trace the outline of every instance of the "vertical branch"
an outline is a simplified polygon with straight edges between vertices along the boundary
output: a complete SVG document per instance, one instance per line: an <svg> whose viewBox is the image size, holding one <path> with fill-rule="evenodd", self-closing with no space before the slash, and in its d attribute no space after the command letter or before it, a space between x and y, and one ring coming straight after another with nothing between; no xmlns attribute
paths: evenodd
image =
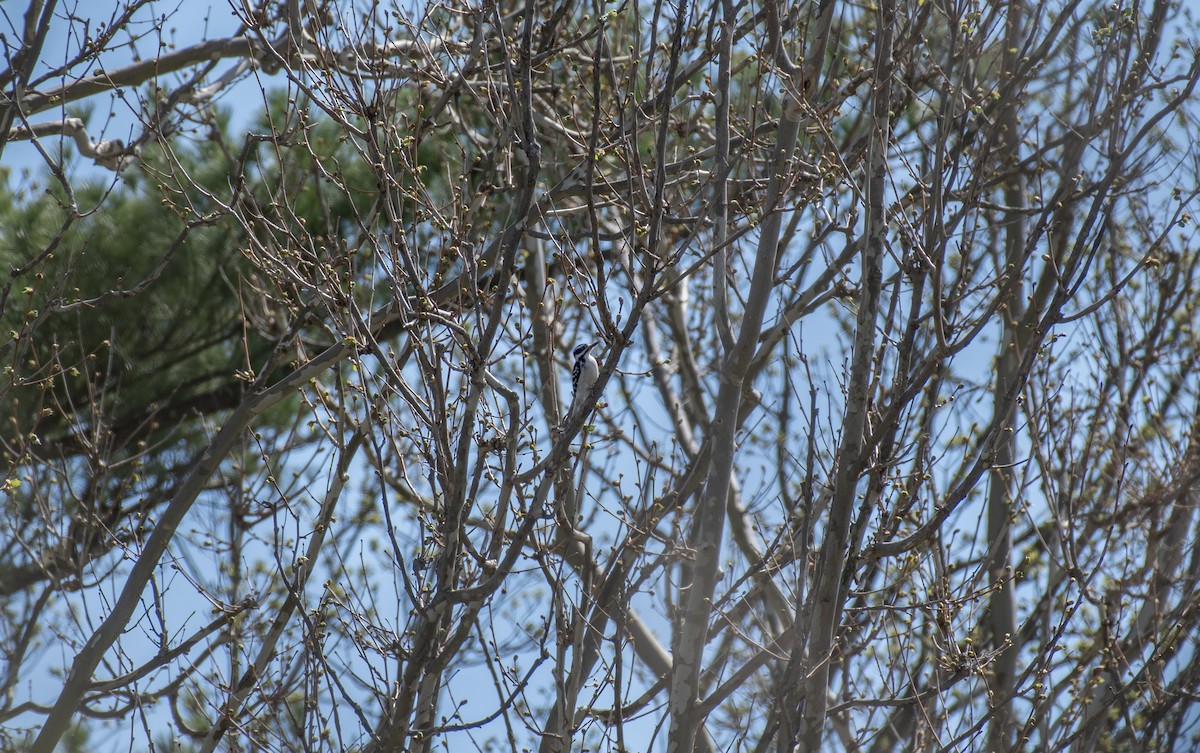
<svg viewBox="0 0 1200 753"><path fill-rule="evenodd" d="M729 352L734 346L728 303L728 188L730 176L729 151L730 143L730 71L732 52L732 36L735 30L736 14L731 0L720 0L723 14L717 52L718 66L714 173L715 179L712 203L714 260L713 291L713 318L725 352Z"/></svg>
<svg viewBox="0 0 1200 753"><path fill-rule="evenodd" d="M670 723L667 751L674 753L691 753L704 720L697 706L704 649L707 644L727 506L731 494L736 432L745 383L762 327L778 265L782 218L779 200L791 173L790 163L797 141L802 104L795 91L788 96L779 125L764 202L761 227L752 276L737 340L722 364L718 395L711 425L712 455L689 539L692 558L691 578L683 597L683 607L674 649L675 658L669 703Z"/></svg>
<svg viewBox="0 0 1200 753"><path fill-rule="evenodd" d="M851 359L845 411L828 522L814 584L811 628L806 658L803 706L796 750L816 752L821 746L828 704L827 695L830 667L837 649L834 640L843 607L843 576L851 519L863 460L876 324L882 285L882 266L886 233L885 202L887 159L891 127L890 119L893 61L893 37L897 14L894 0L882 0L877 15L870 144L866 168L868 182L863 196L865 223L861 262L862 290Z"/></svg>
<svg viewBox="0 0 1200 753"><path fill-rule="evenodd" d="M994 464L990 470L987 505L988 569L991 590L986 617L995 656L991 693L993 716L989 731L989 748L996 751L1008 750L1012 745L1015 726L1012 710L1018 651L1015 606L1015 591L1010 572L1013 545L1012 528L1012 469L1016 448L1010 418L997 439ZM1018 380L1022 356L1018 324L1024 316L1024 286L1022 282L1026 252L1025 187L1020 174L1014 171L1004 185L1005 204L1009 209L1005 220L1002 289L1008 293L999 310L1002 327L993 393L994 407L998 412ZM1021 1L1009 4L1006 22L1006 38L1001 77L1004 87L1015 87L1024 16ZM1011 106L1004 107L998 119L1002 155L1011 158L1020 153L1018 98L1010 96Z"/></svg>

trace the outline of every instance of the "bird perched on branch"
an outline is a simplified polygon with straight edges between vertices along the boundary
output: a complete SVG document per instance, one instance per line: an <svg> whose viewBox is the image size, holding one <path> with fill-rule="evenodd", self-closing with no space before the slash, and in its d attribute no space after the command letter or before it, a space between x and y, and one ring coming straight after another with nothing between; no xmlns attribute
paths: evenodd
<svg viewBox="0 0 1200 753"><path fill-rule="evenodd" d="M601 343L589 343L576 346L573 350L574 362L572 370L572 403L568 418L573 417L576 412L582 412L591 407L585 405L592 388L599 377L599 364L592 353Z"/></svg>

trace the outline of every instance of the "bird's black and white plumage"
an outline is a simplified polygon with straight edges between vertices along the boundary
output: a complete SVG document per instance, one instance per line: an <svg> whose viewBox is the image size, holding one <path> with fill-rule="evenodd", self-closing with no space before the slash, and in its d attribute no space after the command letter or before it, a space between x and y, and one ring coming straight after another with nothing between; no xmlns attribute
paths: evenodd
<svg viewBox="0 0 1200 753"><path fill-rule="evenodd" d="M574 362L572 370L572 401L571 414L584 409L583 404L586 400L599 376L599 365L592 352L600 343L589 343L576 346L573 350Z"/></svg>

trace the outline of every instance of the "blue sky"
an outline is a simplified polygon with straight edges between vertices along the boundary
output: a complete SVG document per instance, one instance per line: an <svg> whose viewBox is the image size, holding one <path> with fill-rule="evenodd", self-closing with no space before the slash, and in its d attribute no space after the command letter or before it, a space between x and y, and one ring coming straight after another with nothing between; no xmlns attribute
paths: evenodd
<svg viewBox="0 0 1200 753"><path fill-rule="evenodd" d="M240 23L227 2L186 1L148 6L159 16L167 15L167 22L162 25L161 42L173 50L180 50L204 40L229 36L235 34ZM68 23L67 12L85 19L92 33L111 18L117 3L72 3L59 10L46 40L34 76L35 80L76 55L83 40L84 21ZM34 124L54 121L88 112L88 133L92 140L118 138L128 142L137 132L138 114L133 107L136 99L126 101L110 95L100 95L58 110L47 110L29 119ZM132 41L124 34L94 63L71 70L69 76L79 78L95 75L99 69L117 70L138 60L151 57L158 51L160 42L151 13L140 13L130 27L142 36ZM1 163L9 172L10 187L24 184L22 172L36 173L45 167L45 159L31 141L12 141L5 145ZM232 112L236 123L252 117L259 109L261 98L258 81L245 79L218 95L214 103ZM11 39L20 37L22 15L9 8L0 8L0 30ZM52 158L59 159L61 138L42 138L42 147ZM112 177L111 171L95 168L90 160L76 161L84 174ZM218 75L237 63L235 59L220 61L214 73ZM63 85L62 77L43 82L39 90ZM163 82L169 87L175 78L167 76Z"/></svg>

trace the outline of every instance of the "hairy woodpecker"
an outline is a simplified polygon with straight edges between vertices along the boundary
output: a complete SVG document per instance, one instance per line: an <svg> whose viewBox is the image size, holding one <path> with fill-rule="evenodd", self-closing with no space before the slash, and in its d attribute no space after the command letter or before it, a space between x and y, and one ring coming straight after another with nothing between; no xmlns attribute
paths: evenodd
<svg viewBox="0 0 1200 753"><path fill-rule="evenodd" d="M576 346L573 350L574 362L572 370L572 405L570 415L586 409L582 402L586 400L592 388L599 376L599 364L591 352L601 343L589 343Z"/></svg>

